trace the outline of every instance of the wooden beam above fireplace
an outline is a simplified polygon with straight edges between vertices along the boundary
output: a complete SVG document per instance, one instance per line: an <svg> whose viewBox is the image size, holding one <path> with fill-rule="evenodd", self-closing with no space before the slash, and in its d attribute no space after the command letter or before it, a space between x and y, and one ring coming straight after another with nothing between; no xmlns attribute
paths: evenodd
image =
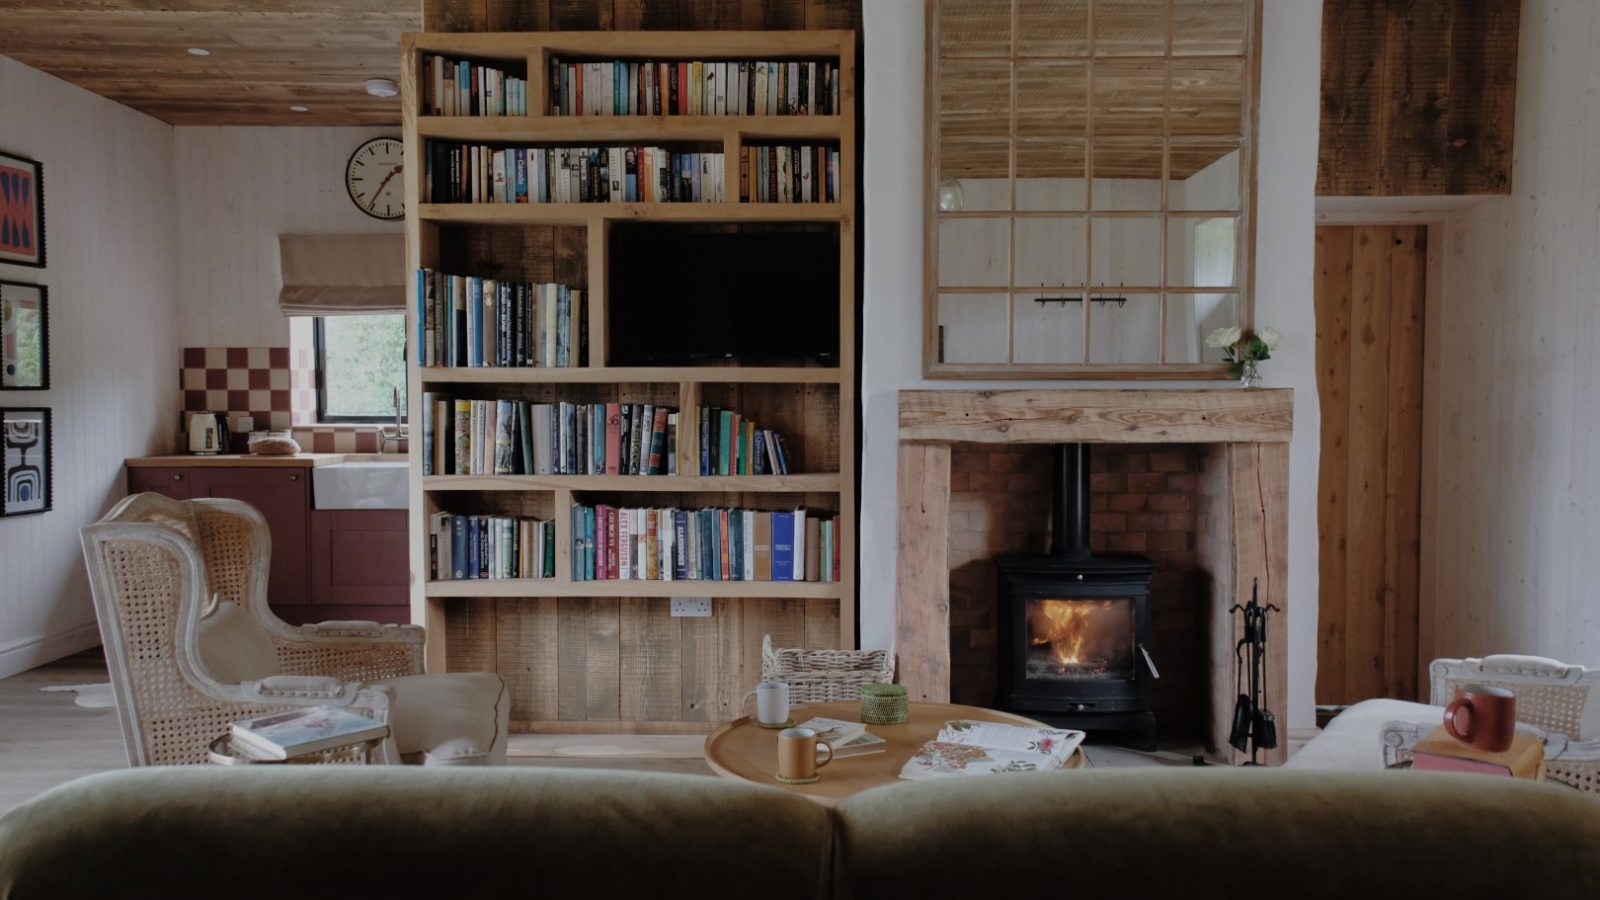
<svg viewBox="0 0 1600 900"><path fill-rule="evenodd" d="M1196 443L1212 442L1281 443L1291 440L1293 393L1290 389L1255 389L1251 390L1117 390L901 391L899 398L899 439L904 442L1041 443L1079 442Z"/></svg>

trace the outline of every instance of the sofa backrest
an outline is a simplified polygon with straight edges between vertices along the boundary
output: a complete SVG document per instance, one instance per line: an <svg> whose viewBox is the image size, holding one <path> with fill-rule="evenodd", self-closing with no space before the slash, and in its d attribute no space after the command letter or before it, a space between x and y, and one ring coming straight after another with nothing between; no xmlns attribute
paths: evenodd
<svg viewBox="0 0 1600 900"><path fill-rule="evenodd" d="M1267 896L1375 900L1424 896L1582 898L1600 897L1600 806L1569 789L1482 776L1220 770L1087 771L895 785L858 795L831 811L779 790L700 776L567 770L259 767L243 770L192 768L143 769L92 776L58 788L0 818L0 897L241 898L459 897L846 898L1180 896L1192 899Z"/></svg>

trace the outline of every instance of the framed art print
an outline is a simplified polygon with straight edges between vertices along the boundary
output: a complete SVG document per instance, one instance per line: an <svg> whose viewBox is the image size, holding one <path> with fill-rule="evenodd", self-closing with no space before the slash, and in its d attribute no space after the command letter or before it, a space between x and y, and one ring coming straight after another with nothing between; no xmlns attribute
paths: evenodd
<svg viewBox="0 0 1600 900"><path fill-rule="evenodd" d="M0 263L45 267L45 216L42 189L42 167L40 163L0 151Z"/></svg>
<svg viewBox="0 0 1600 900"><path fill-rule="evenodd" d="M52 493L52 440L50 410L42 408L0 408L0 475L3 479L4 490L0 495L0 518L48 511L51 507Z"/></svg>
<svg viewBox="0 0 1600 900"><path fill-rule="evenodd" d="M42 390L49 388L47 288L43 286L0 281L0 390Z"/></svg>

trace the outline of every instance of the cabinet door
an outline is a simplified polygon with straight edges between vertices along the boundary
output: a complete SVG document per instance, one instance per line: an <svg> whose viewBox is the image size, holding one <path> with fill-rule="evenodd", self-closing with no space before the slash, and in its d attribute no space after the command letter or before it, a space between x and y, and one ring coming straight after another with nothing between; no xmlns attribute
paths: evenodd
<svg viewBox="0 0 1600 900"><path fill-rule="evenodd" d="M354 618L384 621L407 621L409 562L407 552L408 514L406 510L313 510L311 514L311 602L323 608L322 618Z"/></svg>
<svg viewBox="0 0 1600 900"><path fill-rule="evenodd" d="M191 492L190 469L183 467L128 467L127 472L127 488L129 494L155 492L176 500L190 500Z"/></svg>
<svg viewBox="0 0 1600 900"><path fill-rule="evenodd" d="M265 517L271 537L271 552L268 582L268 602L273 607L303 604L309 596L308 555L309 469L280 467L264 468L225 467L209 468L198 467L191 470L190 482L193 498L236 498L254 506Z"/></svg>

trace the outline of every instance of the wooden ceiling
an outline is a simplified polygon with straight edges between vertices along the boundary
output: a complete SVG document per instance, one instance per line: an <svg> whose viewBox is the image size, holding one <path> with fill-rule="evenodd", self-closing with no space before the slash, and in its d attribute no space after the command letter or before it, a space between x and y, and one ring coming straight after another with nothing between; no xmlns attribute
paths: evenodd
<svg viewBox="0 0 1600 900"><path fill-rule="evenodd" d="M363 84L371 77L400 79L400 34L422 28L420 0L0 0L0 54L176 125L396 125L401 120L399 99L369 97ZM188 54L191 46L211 51L204 57ZM308 112L293 112L290 106L305 106Z"/></svg>

